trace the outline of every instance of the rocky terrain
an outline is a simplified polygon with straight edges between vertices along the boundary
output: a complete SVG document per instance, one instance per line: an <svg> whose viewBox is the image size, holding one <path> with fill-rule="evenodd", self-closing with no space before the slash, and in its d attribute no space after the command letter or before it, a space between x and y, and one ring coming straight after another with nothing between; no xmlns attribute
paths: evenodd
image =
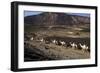
<svg viewBox="0 0 100 73"><path fill-rule="evenodd" d="M48 12L44 12L38 15L29 16L25 17L24 21L26 25L27 24L36 25L47 26L45 25L49 26L54 25L52 26L57 25L65 25L69 26L76 25L81 25L85 24L83 25L91 23L90 22L90 18L88 17L73 15L72 15L65 13L54 13Z"/></svg>
<svg viewBox="0 0 100 73"><path fill-rule="evenodd" d="M30 61L40 61L57 60L61 60L84 59L90 58L90 51L91 53L90 44L90 17L80 16L76 15L72 15L63 13L59 13L43 12L43 13L36 15L35 15L24 17L24 24L25 22L24 29L24 60L25 62ZM86 47L88 47L89 48L84 50L84 47L81 47L80 44ZM77 47L73 46L71 46L71 42L72 43L75 45L77 45ZM61 44L62 41L66 43L65 44ZM59 43L60 41L60 45ZM69 45L70 44L70 47Z"/></svg>
<svg viewBox="0 0 100 73"><path fill-rule="evenodd" d="M25 57L24 61L28 62L26 61L41 61L56 60L68 60L71 59L69 60L78 59L85 59L90 58L90 53L89 52L85 52L81 50L75 49L74 49L70 47L59 46L51 43L49 44L45 44L44 42L40 42L35 40L30 42L29 41L25 42L25 46L24 51L25 52L24 57Z"/></svg>

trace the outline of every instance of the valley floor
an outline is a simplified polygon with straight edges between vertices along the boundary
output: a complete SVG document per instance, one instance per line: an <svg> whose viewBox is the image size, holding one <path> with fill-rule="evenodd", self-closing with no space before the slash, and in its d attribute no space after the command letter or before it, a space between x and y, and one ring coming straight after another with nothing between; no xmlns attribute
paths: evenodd
<svg viewBox="0 0 100 73"><path fill-rule="evenodd" d="M90 52L77 49L70 47L61 46L51 43L51 40L55 40L53 39L60 41L60 40L63 41L68 42L66 43L73 42L77 44L79 44L79 43L87 45L89 48L90 46L90 35L89 28L83 28L85 27L78 28L58 27L51 28L47 27L49 28L45 27L27 27L26 29L25 27L24 40L24 60L25 62L30 61L44 61L48 60L46 61L51 60L67 60L71 59L69 60L78 59L86 59L90 58ZM44 38L45 40L50 41L49 43L41 42L37 40L41 40L39 39ZM31 37L33 37L33 40L30 40Z"/></svg>

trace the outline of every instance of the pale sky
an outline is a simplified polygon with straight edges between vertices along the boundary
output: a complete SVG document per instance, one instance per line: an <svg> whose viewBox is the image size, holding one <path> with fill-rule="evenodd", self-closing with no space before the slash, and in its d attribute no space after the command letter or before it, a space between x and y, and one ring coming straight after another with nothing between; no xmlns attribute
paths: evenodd
<svg viewBox="0 0 100 73"><path fill-rule="evenodd" d="M28 16L40 14L43 12L35 11L24 11L24 16Z"/></svg>
<svg viewBox="0 0 100 73"><path fill-rule="evenodd" d="M24 11L24 16L28 16L35 15L43 13L44 12L34 11ZM67 13L73 15L85 16L90 17L90 14L84 13Z"/></svg>

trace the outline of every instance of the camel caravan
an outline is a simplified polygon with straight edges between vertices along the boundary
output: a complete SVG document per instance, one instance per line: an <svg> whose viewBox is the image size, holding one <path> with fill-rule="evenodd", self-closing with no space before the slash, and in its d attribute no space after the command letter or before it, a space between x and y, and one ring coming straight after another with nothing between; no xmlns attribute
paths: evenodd
<svg viewBox="0 0 100 73"><path fill-rule="evenodd" d="M26 37L25 35L25 39L26 39L30 41L36 40L36 41L47 44L52 44L50 43L54 44L58 46L62 46L68 48L79 50L81 50L85 52L90 52L90 48L85 44L73 42L68 42L60 40L53 39L49 40L47 40L43 38L42 37L38 39L37 39L33 37L37 35L34 34L34 36Z"/></svg>

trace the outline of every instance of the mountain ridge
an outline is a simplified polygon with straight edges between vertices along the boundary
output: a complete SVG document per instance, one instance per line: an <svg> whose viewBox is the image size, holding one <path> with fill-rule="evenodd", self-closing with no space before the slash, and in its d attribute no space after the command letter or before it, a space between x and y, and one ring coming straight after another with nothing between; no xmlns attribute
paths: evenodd
<svg viewBox="0 0 100 73"><path fill-rule="evenodd" d="M33 15L24 17L24 22L25 24L34 25L49 25L47 26L52 25L68 25L66 26L76 25L89 24L90 24L90 17L81 16L68 14L66 13L67 14L63 13L59 13L49 12L44 12L42 13L37 15Z"/></svg>

